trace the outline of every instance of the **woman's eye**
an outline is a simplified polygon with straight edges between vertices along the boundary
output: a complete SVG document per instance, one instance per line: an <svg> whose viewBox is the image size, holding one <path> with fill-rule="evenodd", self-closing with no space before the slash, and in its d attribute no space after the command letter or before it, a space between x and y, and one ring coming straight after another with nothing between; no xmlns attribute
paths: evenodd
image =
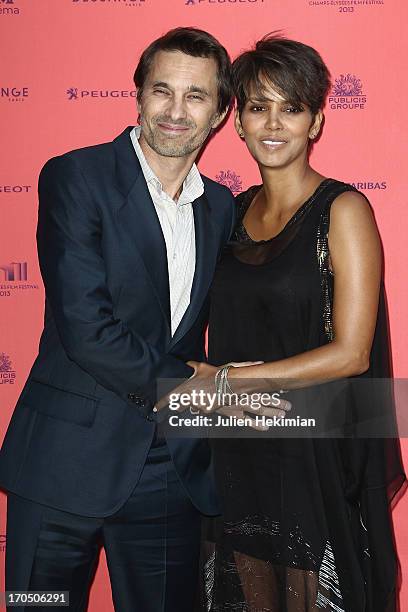
<svg viewBox="0 0 408 612"><path fill-rule="evenodd" d="M292 106L288 106L283 109L285 113L299 113L303 111L303 108L299 107Z"/></svg>
<svg viewBox="0 0 408 612"><path fill-rule="evenodd" d="M265 107L258 105L254 105L250 107L251 112L261 112L265 110Z"/></svg>

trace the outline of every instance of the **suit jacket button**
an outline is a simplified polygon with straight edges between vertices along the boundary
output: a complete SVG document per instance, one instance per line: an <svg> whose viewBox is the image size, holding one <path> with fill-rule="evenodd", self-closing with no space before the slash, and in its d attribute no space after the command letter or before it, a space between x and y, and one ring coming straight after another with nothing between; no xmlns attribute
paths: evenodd
<svg viewBox="0 0 408 612"><path fill-rule="evenodd" d="M129 394L129 399L133 402L136 407L141 408L145 407L146 405L146 400L142 397L138 396L134 394Z"/></svg>

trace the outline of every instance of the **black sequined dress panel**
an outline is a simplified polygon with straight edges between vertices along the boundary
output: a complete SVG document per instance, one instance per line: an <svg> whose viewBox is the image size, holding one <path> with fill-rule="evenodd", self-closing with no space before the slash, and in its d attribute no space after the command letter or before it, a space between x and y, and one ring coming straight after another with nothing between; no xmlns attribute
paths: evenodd
<svg viewBox="0 0 408 612"><path fill-rule="evenodd" d="M223 510L222 517L205 524L205 609L214 612L233 610L245 612L305 612L313 610L332 610L336 612L393 612L394 598L391 592L396 570L387 505L387 486L403 479L397 445L388 450L388 476L376 475L377 494L364 493L364 466L377 465L386 457L382 443L351 440L321 439L213 439L215 473ZM333 284L327 238L331 204L338 195L354 187L326 178L275 238L259 242L253 241L245 230L242 220L260 185L237 197L238 215L236 230L219 263L212 286L209 337L209 360L216 365L236 361L258 360L269 361L281 360L321 346L332 340L332 306ZM382 293L370 375L387 377L389 362L385 304ZM377 544L382 546L382 562L372 550ZM368 534L364 520L372 522L372 529ZM374 529L381 529L380 544ZM357 490L361 496L351 499ZM380 572L386 574L377 583Z"/></svg>

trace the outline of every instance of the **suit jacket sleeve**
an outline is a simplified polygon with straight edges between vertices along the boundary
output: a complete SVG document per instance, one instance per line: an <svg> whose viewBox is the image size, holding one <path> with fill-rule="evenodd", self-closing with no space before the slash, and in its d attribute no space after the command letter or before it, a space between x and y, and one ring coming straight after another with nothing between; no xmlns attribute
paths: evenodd
<svg viewBox="0 0 408 612"><path fill-rule="evenodd" d="M115 392L126 401L130 392L143 392L143 388L151 388L151 382L165 370L167 377L186 378L194 371L182 361L168 354L164 354L129 329L123 321L115 317L111 296L108 288L101 244L101 223L97 208L91 197L85 178L75 160L67 156L51 159L43 168L39 181L39 213L37 239L40 266L47 296L63 346L68 356L103 386Z"/></svg>

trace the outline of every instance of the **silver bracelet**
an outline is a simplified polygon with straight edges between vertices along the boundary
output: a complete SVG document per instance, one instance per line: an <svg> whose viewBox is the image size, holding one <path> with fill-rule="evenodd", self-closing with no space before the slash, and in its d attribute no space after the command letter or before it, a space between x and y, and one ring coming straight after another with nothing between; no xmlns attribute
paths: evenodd
<svg viewBox="0 0 408 612"><path fill-rule="evenodd" d="M218 393L219 387L219 385L220 377L222 369L221 367L219 371L218 369L217 371L214 378L215 392L216 393Z"/></svg>
<svg viewBox="0 0 408 612"><path fill-rule="evenodd" d="M229 383L228 378L228 373L232 366L231 364L227 364L220 369L216 372L214 381L215 383L215 390L218 395L222 396L228 393L233 396L234 392Z"/></svg>

